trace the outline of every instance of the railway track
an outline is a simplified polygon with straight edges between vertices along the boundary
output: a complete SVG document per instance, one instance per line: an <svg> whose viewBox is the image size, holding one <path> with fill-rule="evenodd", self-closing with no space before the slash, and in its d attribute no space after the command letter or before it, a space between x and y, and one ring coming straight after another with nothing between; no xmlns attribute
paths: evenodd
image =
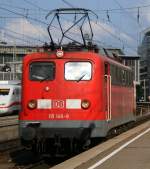
<svg viewBox="0 0 150 169"><path fill-rule="evenodd" d="M10 126L18 125L18 115L10 115L12 116L8 116L0 117L0 128Z"/></svg>
<svg viewBox="0 0 150 169"><path fill-rule="evenodd" d="M2 142L0 142L0 153L9 152L19 149L20 149L21 146L20 141L19 139L13 139L15 140L10 140Z"/></svg>
<svg viewBox="0 0 150 169"><path fill-rule="evenodd" d="M19 136L18 131L18 116L16 115L12 116L12 115L10 116L0 117L0 137L1 135L0 140L0 151L1 151L1 147L3 148L3 146L2 147L1 145L3 145L3 143L6 142L10 142L10 146L11 145L11 141L14 140L18 139ZM13 146L13 143L12 144Z"/></svg>
<svg viewBox="0 0 150 169"><path fill-rule="evenodd" d="M35 154L34 154L29 151L22 149L11 152L0 154L0 169L2 164L1 161L3 160L5 164L6 167L4 168L3 166L3 169L49 169L49 168L54 166L70 158L68 157L57 157L53 158L51 157L47 158L43 157L35 156Z"/></svg>
<svg viewBox="0 0 150 169"><path fill-rule="evenodd" d="M20 145L20 140L18 139L14 139L16 140L12 140L1 142L0 143L0 169L2 168L3 169L49 169L49 168L58 164L68 159L70 157L63 155L64 156L50 157L38 156L34 154L29 150L23 149L25 148Z"/></svg>
<svg viewBox="0 0 150 169"><path fill-rule="evenodd" d="M45 161L41 158L37 157L29 151L25 150L20 144L20 140L18 139L14 139L16 140L12 140L1 142L0 145L0 168L9 169L35 169L37 167L45 165L44 162Z"/></svg>

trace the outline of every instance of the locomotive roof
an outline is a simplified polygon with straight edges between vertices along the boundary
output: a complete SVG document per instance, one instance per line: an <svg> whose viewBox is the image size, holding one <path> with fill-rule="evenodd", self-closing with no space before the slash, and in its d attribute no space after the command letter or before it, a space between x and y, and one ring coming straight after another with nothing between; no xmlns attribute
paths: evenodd
<svg viewBox="0 0 150 169"><path fill-rule="evenodd" d="M112 64L117 65L121 67L124 67L126 69L131 69L130 67L123 65L120 61L119 63L118 58L113 58L103 54L99 51L99 52L84 50L80 51L65 51L65 53L72 53L71 57L74 58L82 58L86 59L99 58L105 62L105 61ZM49 51L45 52L40 52L28 54L27 57L24 58L28 58L27 60L29 59L30 61L31 57L34 61L34 59L38 59L47 58L49 56L51 58L55 58L56 51ZM89 58L87 54L87 53L89 53ZM68 57L68 56L67 54L67 58L69 58L70 58L70 56Z"/></svg>

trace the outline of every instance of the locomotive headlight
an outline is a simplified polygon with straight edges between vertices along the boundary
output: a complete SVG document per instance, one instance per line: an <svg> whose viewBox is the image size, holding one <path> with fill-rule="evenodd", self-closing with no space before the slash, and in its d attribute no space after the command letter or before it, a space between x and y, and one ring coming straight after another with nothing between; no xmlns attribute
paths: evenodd
<svg viewBox="0 0 150 169"><path fill-rule="evenodd" d="M81 105L82 108L84 109L88 109L90 106L90 101L88 100L82 100Z"/></svg>
<svg viewBox="0 0 150 169"><path fill-rule="evenodd" d="M64 55L64 51L60 49L56 51L56 54L57 58L62 58Z"/></svg>
<svg viewBox="0 0 150 169"><path fill-rule="evenodd" d="M35 109L37 106L37 101L35 100L30 100L28 103L28 108L33 109Z"/></svg>

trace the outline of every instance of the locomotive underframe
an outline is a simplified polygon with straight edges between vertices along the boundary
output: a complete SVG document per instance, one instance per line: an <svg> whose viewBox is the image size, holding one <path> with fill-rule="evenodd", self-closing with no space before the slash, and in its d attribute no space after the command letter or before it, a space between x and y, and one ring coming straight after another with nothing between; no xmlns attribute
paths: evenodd
<svg viewBox="0 0 150 169"><path fill-rule="evenodd" d="M127 115L125 118L108 121L104 120L98 121L99 120L92 122L94 121L62 121L58 123L58 121L39 121L35 123L35 121L20 121L20 135L22 142L22 144L26 147L31 147L37 150L37 148L40 153L42 152L46 152L46 150L53 152L49 146L51 147L55 147L60 148L60 150L66 149L66 145L72 151L73 149L77 149L77 144L79 149L79 147L80 147L84 148L89 146L91 139L94 138L106 137L109 131L116 126L127 123L133 121L135 121L135 118L132 113L127 117Z"/></svg>

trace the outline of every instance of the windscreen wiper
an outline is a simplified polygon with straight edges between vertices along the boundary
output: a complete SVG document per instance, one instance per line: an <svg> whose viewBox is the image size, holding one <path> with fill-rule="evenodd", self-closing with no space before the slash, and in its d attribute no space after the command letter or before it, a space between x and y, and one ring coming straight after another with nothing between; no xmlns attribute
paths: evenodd
<svg viewBox="0 0 150 169"><path fill-rule="evenodd" d="M80 78L75 81L79 82L84 78L86 74L84 74L80 77L78 77Z"/></svg>
<svg viewBox="0 0 150 169"><path fill-rule="evenodd" d="M38 80L43 80L43 77L38 75L32 75L32 77L37 79Z"/></svg>
<svg viewBox="0 0 150 169"><path fill-rule="evenodd" d="M47 75L47 76L40 80L40 82L42 82L50 78L50 75Z"/></svg>

